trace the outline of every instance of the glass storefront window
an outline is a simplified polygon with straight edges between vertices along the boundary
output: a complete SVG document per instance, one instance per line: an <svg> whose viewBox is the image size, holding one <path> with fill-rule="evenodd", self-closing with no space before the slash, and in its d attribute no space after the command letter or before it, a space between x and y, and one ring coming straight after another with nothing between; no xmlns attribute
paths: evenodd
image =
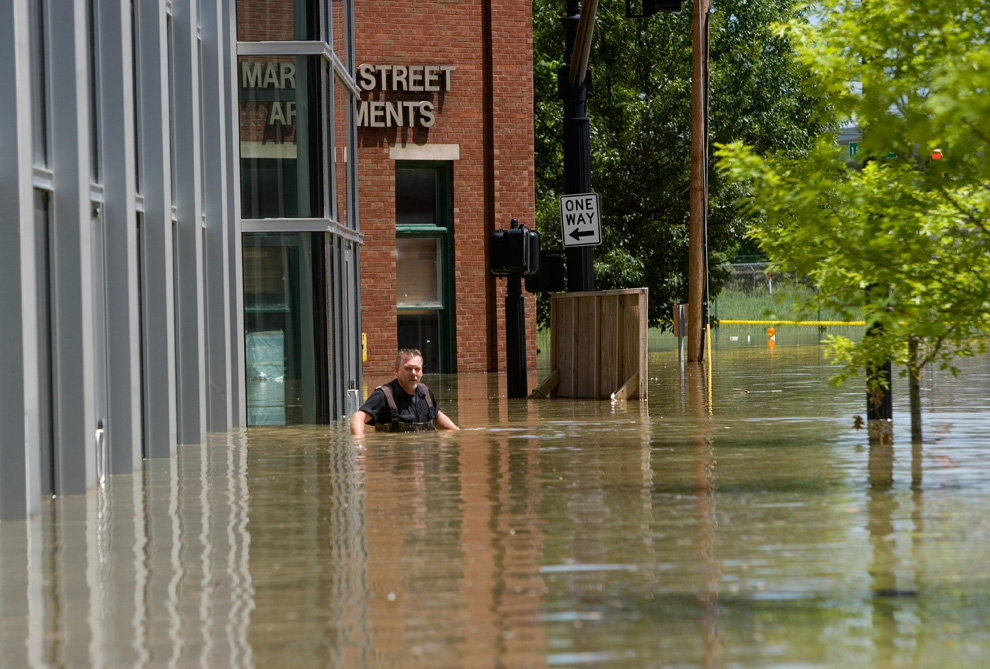
<svg viewBox="0 0 990 669"><path fill-rule="evenodd" d="M348 63L347 34L348 5L350 5L350 0L332 0L331 7L332 33L332 44L333 50L344 65Z"/></svg>
<svg viewBox="0 0 990 669"><path fill-rule="evenodd" d="M30 39L31 47L31 96L33 147L33 162L35 166L48 167L47 121L47 50L45 3L32 1L29 5L29 20L34 39Z"/></svg>
<svg viewBox="0 0 990 669"><path fill-rule="evenodd" d="M285 233L248 233L243 236L243 269L246 373L248 421L249 426L327 423L329 419L326 266L325 242L323 233L289 232Z"/></svg>
<svg viewBox="0 0 990 669"><path fill-rule="evenodd" d="M320 8L325 0L237 0L236 6L237 16L237 40L242 41L313 41L322 39L321 30Z"/></svg>
<svg viewBox="0 0 990 669"><path fill-rule="evenodd" d="M140 90L140 63L138 55L140 51L140 35L137 29L137 11L135 5L135 0L131 0L130 16L132 37L132 81L135 101L132 107L134 124L133 128L134 134L133 148L134 146L135 184L138 193L143 192L141 165L141 145L140 140L143 132L141 122L140 105L138 101Z"/></svg>
<svg viewBox="0 0 990 669"><path fill-rule="evenodd" d="M97 8L94 0L90 0L87 4L87 29L88 65L89 82L88 95L90 118L90 161L91 181L95 183L101 183L100 150L100 113L101 105L99 83L99 70L97 66L97 50L99 46L99 39L97 27Z"/></svg>
<svg viewBox="0 0 990 669"><path fill-rule="evenodd" d="M395 183L397 330L399 348L418 348L424 353L424 364L429 371L443 373L455 371L453 331L453 280L451 270L451 238L450 231L452 212L451 168L450 163L410 162L396 164Z"/></svg>
<svg viewBox="0 0 990 669"><path fill-rule="evenodd" d="M415 310L399 312L397 318L397 337L400 347L407 347L418 348L423 355L424 369L427 373L434 373L450 371L441 363L441 349L440 340L442 312L437 310Z"/></svg>
<svg viewBox="0 0 990 669"><path fill-rule="evenodd" d="M397 168L395 181L396 215L396 225L407 225L414 224L437 225L437 200L436 196L438 175L436 168Z"/></svg>
<svg viewBox="0 0 990 669"><path fill-rule="evenodd" d="M348 208L350 148L348 127L348 111L351 105L352 97L347 88L339 83L335 76L334 80L333 101L334 143L335 205L336 219L341 225L348 226Z"/></svg>
<svg viewBox="0 0 990 669"><path fill-rule="evenodd" d="M441 285L441 239L434 236L428 237L397 237L396 242L396 265L397 307L442 306Z"/></svg>
<svg viewBox="0 0 990 669"><path fill-rule="evenodd" d="M55 490L54 431L54 363L52 338L53 332L53 296L51 265L53 259L52 240L51 193L35 189L34 194L35 226L35 274L37 310L38 371L39 414L41 467L41 489L44 494L50 494Z"/></svg>
<svg viewBox="0 0 990 669"><path fill-rule="evenodd" d="M324 218L327 214L325 210L324 163L323 82L326 68L317 56L239 56L238 63L242 218Z"/></svg>

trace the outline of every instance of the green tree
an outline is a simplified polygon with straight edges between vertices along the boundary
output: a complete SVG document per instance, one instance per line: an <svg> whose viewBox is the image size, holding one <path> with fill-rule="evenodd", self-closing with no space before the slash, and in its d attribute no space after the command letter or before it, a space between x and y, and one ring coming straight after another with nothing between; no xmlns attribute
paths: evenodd
<svg viewBox="0 0 990 669"><path fill-rule="evenodd" d="M690 12L658 15L648 19L626 19L624 0L600 1L589 63L593 70L593 93L587 106L591 120L592 188L601 195L603 242L595 251L595 279L597 289L647 286L650 291L650 322L654 325L670 321L671 305L687 300L691 87L691 43ZM794 0L727 0L718 3L710 21L710 140L720 142L742 141L763 151L784 149L801 155L827 124L803 83L808 74L793 59L788 37L770 32L771 23L789 18ZM564 39L560 19L566 8L566 0L534 0L534 50L537 223L545 248L561 248L558 197L563 194L562 105L557 93L557 72L563 61ZM712 272L711 291L715 295L723 279L717 265L730 260L744 242L748 214L734 204L744 191L712 170L709 185L708 248ZM540 301L544 324L547 314L546 301Z"/></svg>
<svg viewBox="0 0 990 669"><path fill-rule="evenodd" d="M812 24L794 21L776 27L777 34L794 44L799 58L814 74L815 95L826 96L840 115L857 121L862 132L861 163L848 166L832 135L821 136L814 151L801 157L737 143L719 149L721 173L748 191L748 210L761 221L750 232L771 259L784 269L810 277L817 289L816 303L860 314L877 334L855 342L843 337L831 337L829 350L834 359L846 364L838 382L888 359L901 364L910 382L913 437L921 438L919 380L923 368L932 362L951 368L955 359L983 349L990 303L990 203L987 120L990 113L990 7L944 0L824 1L809 8L819 19Z"/></svg>

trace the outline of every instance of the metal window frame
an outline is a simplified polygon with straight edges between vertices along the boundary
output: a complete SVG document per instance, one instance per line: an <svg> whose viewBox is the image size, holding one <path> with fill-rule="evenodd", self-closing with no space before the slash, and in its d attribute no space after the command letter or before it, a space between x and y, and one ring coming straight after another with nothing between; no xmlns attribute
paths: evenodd
<svg viewBox="0 0 990 669"><path fill-rule="evenodd" d="M453 228L454 223L453 208L453 162L432 160L395 160L393 168L395 172L401 169L430 169L436 172L437 178L435 182L437 218L435 224L408 224L396 225L396 237L432 236L438 237L441 243L441 295L442 303L439 307L427 306L396 306L396 313L430 310L441 312L440 335L440 363L442 372L456 372L455 337L455 326Z"/></svg>
<svg viewBox="0 0 990 669"><path fill-rule="evenodd" d="M323 15L321 19L324 40L264 41L236 41L236 20L231 27L235 42L230 81L230 118L235 119L230 132L233 182L236 188L235 205L236 246L241 247L240 236L247 233L312 231L325 232L328 314L327 335L331 358L329 366L330 417L339 417L347 412L347 388L358 388L362 382L360 358L361 325L360 320L360 265L359 250L365 240L360 230L357 203L357 162L353 157L357 148L356 101L360 96L355 74L353 0L345 0L346 42L346 64L333 49L333 22L331 16L331 0L323 0ZM318 56L323 64L323 114L322 118L324 158L324 218L288 218L246 219L242 217L240 207L239 123L237 66L239 56ZM334 163L336 96L338 91L348 96L345 124L348 146L352 154L346 166L346 225L340 222L336 169ZM241 251L239 247L236 253L238 282L232 289L237 291L239 364L243 389L244 332ZM242 392L241 410L246 418L246 392ZM233 6L237 0L223 0Z"/></svg>
<svg viewBox="0 0 990 669"><path fill-rule="evenodd" d="M36 294L34 222L34 189L32 115L31 95L9 95L0 96L0 151L6 158L0 162L0 261L0 280L5 288L0 291L0 338L5 344L0 350L0 368L4 369L4 383L0 385L0 425L4 426L4 437L0 442L0 519L16 519L40 511L41 483L38 356L36 305L31 296ZM0 69L0 88L5 91L30 91L32 56L28 40L18 37L30 34L29 0L13 0L0 4L0 59L9 66Z"/></svg>

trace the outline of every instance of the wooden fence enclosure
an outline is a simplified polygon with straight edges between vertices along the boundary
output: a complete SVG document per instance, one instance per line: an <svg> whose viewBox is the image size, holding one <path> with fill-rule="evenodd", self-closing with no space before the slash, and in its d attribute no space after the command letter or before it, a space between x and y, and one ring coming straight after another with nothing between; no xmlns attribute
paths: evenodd
<svg viewBox="0 0 990 669"><path fill-rule="evenodd" d="M559 397L613 399L647 399L648 288L568 293L551 295L551 325L550 376L531 396L537 397L553 395Z"/></svg>

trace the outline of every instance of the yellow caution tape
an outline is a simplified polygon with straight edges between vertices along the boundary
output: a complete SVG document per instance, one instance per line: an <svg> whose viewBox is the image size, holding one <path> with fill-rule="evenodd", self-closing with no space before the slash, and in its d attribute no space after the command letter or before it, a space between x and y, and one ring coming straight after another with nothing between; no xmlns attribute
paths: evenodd
<svg viewBox="0 0 990 669"><path fill-rule="evenodd" d="M806 321L784 320L729 320L723 319L718 321L718 325L776 325L780 324L799 325L827 325L856 326L865 325L865 321Z"/></svg>

